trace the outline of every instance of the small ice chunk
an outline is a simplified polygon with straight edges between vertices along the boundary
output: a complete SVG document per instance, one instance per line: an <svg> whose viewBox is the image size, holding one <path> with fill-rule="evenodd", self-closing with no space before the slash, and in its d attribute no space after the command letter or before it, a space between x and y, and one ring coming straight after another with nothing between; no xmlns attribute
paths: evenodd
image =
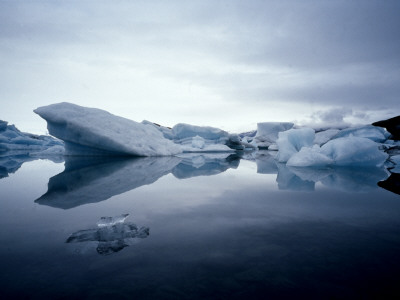
<svg viewBox="0 0 400 300"><path fill-rule="evenodd" d="M101 217L101 219L97 222L97 226L100 227L112 226L119 223L123 223L125 220L129 215L130 214L122 214L122 215L114 217Z"/></svg>

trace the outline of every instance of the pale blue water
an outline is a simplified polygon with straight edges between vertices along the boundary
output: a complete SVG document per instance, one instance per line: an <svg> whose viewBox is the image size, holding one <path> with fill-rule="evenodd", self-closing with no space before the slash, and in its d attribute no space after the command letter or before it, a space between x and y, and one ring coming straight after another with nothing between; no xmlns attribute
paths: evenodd
<svg viewBox="0 0 400 300"><path fill-rule="evenodd" d="M225 159L207 159L196 157L182 160L177 158L152 158L105 161L76 160L68 163L64 172L64 164L43 160L26 162L15 172L0 180L0 299L103 299L248 299L285 298L380 299L395 295L400 296L400 196L379 187L377 183L385 173L381 170L292 170L272 164L268 157L256 162L232 157ZM97 224L101 217L117 217L129 213L125 221L100 232ZM82 233L86 233L86 241L75 241Z"/></svg>

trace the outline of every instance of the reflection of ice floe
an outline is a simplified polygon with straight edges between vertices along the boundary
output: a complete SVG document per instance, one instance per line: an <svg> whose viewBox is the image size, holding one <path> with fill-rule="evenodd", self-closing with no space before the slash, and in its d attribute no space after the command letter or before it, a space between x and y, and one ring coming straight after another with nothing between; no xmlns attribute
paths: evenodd
<svg viewBox="0 0 400 300"><path fill-rule="evenodd" d="M145 157L147 158L117 159L118 158L106 160L102 158L103 163L98 163L98 158L93 160L91 165L87 163L88 159L73 159L67 158L65 170L61 173L51 178L48 184L48 191L34 202L41 204L64 209L72 208L83 204L99 202L107 199L111 197L142 186L150 184L156 181L161 177L169 173L181 160L176 157Z"/></svg>
<svg viewBox="0 0 400 300"><path fill-rule="evenodd" d="M178 156L182 159L180 163L173 168L172 172L175 177L182 179L198 176L206 176L215 175L223 172L230 168L237 168L239 164L240 160L238 156L234 154L224 153L206 153L202 154L193 154L187 155L183 154Z"/></svg>
<svg viewBox="0 0 400 300"><path fill-rule="evenodd" d="M77 231L69 236L65 243L94 242L98 242L97 251L99 254L106 255L117 252L130 245L134 239L141 238L146 238L149 234L149 227L139 227L135 224L130 222L124 222L128 215L129 214L122 214L124 215L113 217L102 217L97 224L98 228Z"/></svg>

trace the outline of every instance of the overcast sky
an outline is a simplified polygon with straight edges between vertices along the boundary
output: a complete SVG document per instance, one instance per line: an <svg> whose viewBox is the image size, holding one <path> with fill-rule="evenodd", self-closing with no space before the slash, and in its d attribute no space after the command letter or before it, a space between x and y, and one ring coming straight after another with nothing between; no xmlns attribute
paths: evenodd
<svg viewBox="0 0 400 300"><path fill-rule="evenodd" d="M206 1L8 1L0 0L0 118L14 124L23 131L42 133L46 132L46 123L31 111L37 107L63 101L104 109L139 122L145 119L168 126L181 122L199 125L215 126L233 132L255 129L257 122L267 121L324 122L338 123L343 122L367 123L400 114L400 1L248 1Z"/></svg>

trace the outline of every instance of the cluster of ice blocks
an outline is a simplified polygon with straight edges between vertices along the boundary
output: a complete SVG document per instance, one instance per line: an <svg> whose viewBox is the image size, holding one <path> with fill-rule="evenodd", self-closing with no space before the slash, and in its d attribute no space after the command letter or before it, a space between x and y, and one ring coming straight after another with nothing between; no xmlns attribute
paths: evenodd
<svg viewBox="0 0 400 300"><path fill-rule="evenodd" d="M168 156L178 155L182 153L205 152L229 152L259 149L277 150L275 158L278 162L294 167L357 166L382 166L389 158L388 149L399 147L398 142L390 139L391 135L385 128L370 125L348 128L342 130L332 129L316 132L311 128L300 128L289 122L270 122L258 123L257 131L240 134L232 134L217 128L206 126L197 126L181 123L170 128L146 121L140 123L114 115L106 111L94 108L88 108L64 102L38 108L34 111L47 121L49 133L62 141L44 136L35 136L21 133L14 127L4 122L0 123L0 149L6 150L25 149L63 153L65 143L65 155L70 156L78 155L95 156ZM398 160L391 160L394 165Z"/></svg>

